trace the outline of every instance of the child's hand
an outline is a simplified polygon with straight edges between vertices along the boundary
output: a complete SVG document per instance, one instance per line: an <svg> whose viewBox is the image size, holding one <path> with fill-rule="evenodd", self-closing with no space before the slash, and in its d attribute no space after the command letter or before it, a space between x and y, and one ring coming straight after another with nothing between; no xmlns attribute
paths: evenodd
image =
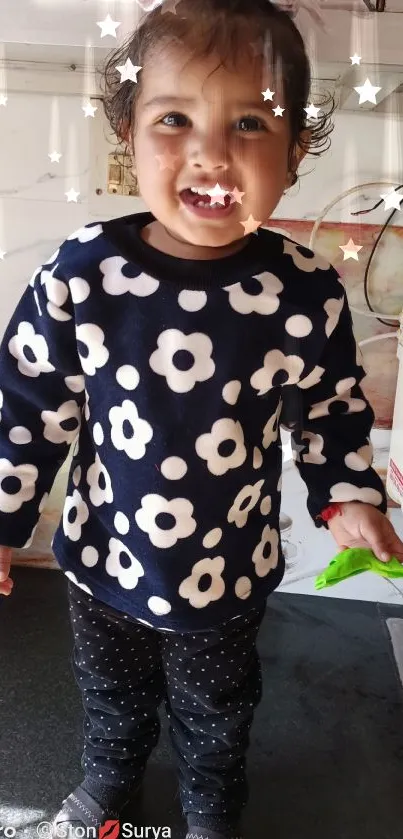
<svg viewBox="0 0 403 839"><path fill-rule="evenodd" d="M6 596L10 595L14 584L13 580L9 576L11 565L12 548L4 546L0 546L0 593Z"/></svg>
<svg viewBox="0 0 403 839"><path fill-rule="evenodd" d="M371 549L377 558L382 561L387 561L393 556L403 564L403 544L386 515L370 504L352 501L341 503L342 515L336 515L328 521L328 527L340 549L364 547Z"/></svg>

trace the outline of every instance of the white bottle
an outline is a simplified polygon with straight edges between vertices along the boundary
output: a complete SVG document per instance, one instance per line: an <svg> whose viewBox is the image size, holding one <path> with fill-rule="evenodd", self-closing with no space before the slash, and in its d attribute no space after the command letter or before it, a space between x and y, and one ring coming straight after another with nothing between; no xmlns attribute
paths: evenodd
<svg viewBox="0 0 403 839"><path fill-rule="evenodd" d="M400 315L400 326L398 337L397 356L399 360L399 365L392 430L386 484L386 490L390 497L403 508L403 310Z"/></svg>

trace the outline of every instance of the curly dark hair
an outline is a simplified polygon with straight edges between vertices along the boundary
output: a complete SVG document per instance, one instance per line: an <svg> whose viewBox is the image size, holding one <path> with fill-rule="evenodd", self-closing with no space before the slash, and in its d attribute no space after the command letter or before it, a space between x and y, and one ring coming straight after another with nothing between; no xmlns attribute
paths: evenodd
<svg viewBox="0 0 403 839"><path fill-rule="evenodd" d="M141 91L141 71L136 84L129 80L122 83L120 73L116 68L130 59L135 67L144 67L154 50L160 49L164 41L168 45L176 41L194 46L195 52L191 58L218 55L224 67L236 62L244 50L247 35L250 44L259 43L275 79L282 87L285 104L289 111L290 128L289 171L293 173L292 186L299 180L293 164L293 153L297 145L307 153L319 157L323 145L334 128L331 117L336 105L332 94L316 105L322 109L330 102L331 108L310 125L304 109L311 100L311 69L303 39L290 14L276 6L269 0L181 0L177 0L175 13L162 12L162 4L144 16L136 29L120 47L109 55L102 67L100 85L102 91L104 112L115 135L121 142L135 127L136 101ZM306 128L312 132L308 143L301 134Z"/></svg>

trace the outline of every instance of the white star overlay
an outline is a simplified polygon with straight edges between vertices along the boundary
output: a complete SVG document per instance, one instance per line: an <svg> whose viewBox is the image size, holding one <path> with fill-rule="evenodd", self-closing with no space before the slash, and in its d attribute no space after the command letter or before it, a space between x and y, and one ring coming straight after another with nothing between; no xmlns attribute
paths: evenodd
<svg viewBox="0 0 403 839"><path fill-rule="evenodd" d="M97 22L97 26L101 27L101 38L102 38L108 35L111 35L116 38L116 31L117 27L121 26L120 22L113 21L109 13L108 14L104 21Z"/></svg>
<svg viewBox="0 0 403 839"><path fill-rule="evenodd" d="M359 104L362 104L368 101L376 105L377 103L376 98L376 94L383 88L373 86L368 78L367 78L364 85L360 86L354 88L355 91L360 94Z"/></svg>

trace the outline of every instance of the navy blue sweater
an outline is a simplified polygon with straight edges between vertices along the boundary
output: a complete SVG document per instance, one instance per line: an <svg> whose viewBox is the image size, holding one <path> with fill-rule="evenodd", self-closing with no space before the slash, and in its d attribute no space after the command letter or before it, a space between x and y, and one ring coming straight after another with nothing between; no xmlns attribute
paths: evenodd
<svg viewBox="0 0 403 839"><path fill-rule="evenodd" d="M196 631L219 625L261 604L284 576L284 562L279 533L282 458L280 425L291 430L296 465L308 489L307 507L315 526L328 526L315 518L330 501L353 500L369 503L386 513L387 500L381 479L374 469L370 433L375 416L359 385L365 375L342 280L327 260L279 233L260 229L238 254L212 261L179 259L156 250L141 239L139 229L154 219L150 212L87 225L72 234L32 277L9 323L0 348L0 544L27 548L58 470L74 445L64 510L52 544L57 561L68 578L101 601L161 630Z"/></svg>

